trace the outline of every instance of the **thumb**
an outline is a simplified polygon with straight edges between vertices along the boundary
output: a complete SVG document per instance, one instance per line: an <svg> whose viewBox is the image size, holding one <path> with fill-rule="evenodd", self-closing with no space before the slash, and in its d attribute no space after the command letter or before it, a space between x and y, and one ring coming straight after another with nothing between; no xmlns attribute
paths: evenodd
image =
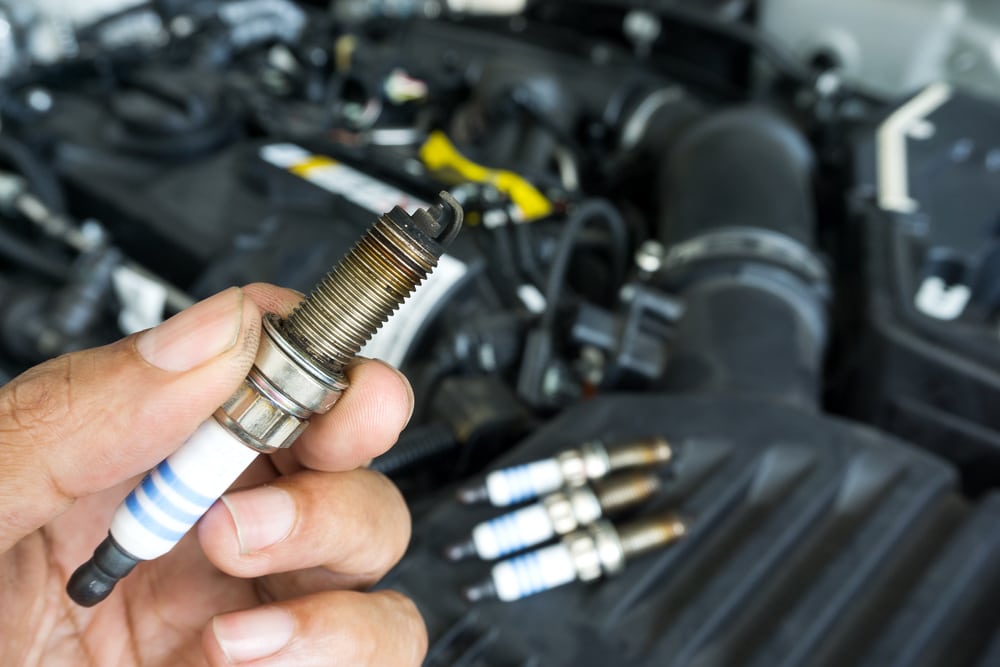
<svg viewBox="0 0 1000 667"><path fill-rule="evenodd" d="M149 469L176 449L239 385L252 364L260 332L260 311L241 289L232 288L199 303L155 328L107 346L66 355L31 369L0 390L0 554L68 508L76 498L96 493Z"/></svg>

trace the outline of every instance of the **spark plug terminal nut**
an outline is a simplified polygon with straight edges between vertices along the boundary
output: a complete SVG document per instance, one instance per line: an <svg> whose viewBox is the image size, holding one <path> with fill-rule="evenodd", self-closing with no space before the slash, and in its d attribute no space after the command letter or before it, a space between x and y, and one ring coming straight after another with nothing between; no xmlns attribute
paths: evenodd
<svg viewBox="0 0 1000 667"><path fill-rule="evenodd" d="M564 484L571 487L584 485L588 480L601 479L611 471L609 453L602 443L594 441L584 443L577 449L572 449L561 452L556 458Z"/></svg>

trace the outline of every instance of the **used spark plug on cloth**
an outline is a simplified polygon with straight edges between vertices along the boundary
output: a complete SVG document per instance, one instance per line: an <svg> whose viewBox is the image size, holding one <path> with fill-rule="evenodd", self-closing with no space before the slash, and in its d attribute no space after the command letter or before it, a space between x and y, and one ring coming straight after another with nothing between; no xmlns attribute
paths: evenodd
<svg viewBox="0 0 1000 667"><path fill-rule="evenodd" d="M554 457L494 471L487 475L484 484L459 489L458 498L462 503L469 504L487 501L498 508L532 500L565 487L578 487L590 480L600 479L617 470L657 465L669 462L674 454L670 445L663 437L652 437L622 444L609 448L599 441L586 442L577 449L565 450Z"/></svg>
<svg viewBox="0 0 1000 667"><path fill-rule="evenodd" d="M614 478L594 490L585 486L549 494L538 502L488 521L481 522L475 527L469 540L451 545L444 551L448 560L457 561L474 555L484 560L492 560L547 541L557 535L564 535L591 524L603 517L609 517L638 505L652 497L661 487L661 477L655 473L633 473Z"/></svg>
<svg viewBox="0 0 1000 667"><path fill-rule="evenodd" d="M668 546L685 535L687 528L685 523L673 513L633 521L617 529L610 522L603 520L564 537L559 543L502 561L493 566L490 577L481 583L467 587L462 592L469 603L492 598L510 602L577 581L587 582L621 573L627 562L646 553Z"/></svg>
<svg viewBox="0 0 1000 667"><path fill-rule="evenodd" d="M259 455L290 446L308 425L310 416L329 411L347 386L345 368L372 335L435 267L445 248L462 228L463 210L450 195L442 191L436 204L410 215L398 207L380 217L352 249L287 318L265 314L260 344L252 367L241 387L175 452L152 471L116 510L108 535L89 560L73 573L66 590L77 604L92 606L107 597L116 583L140 562L166 554Z"/></svg>

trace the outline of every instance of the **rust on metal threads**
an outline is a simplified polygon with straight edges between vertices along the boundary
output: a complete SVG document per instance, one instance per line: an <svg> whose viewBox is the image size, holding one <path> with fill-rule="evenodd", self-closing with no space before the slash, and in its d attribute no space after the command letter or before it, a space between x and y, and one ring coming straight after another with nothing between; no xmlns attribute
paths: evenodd
<svg viewBox="0 0 1000 667"><path fill-rule="evenodd" d="M314 289L281 325L282 332L318 365L334 375L339 374L369 339L436 266L440 248L426 247L416 241L389 215L382 215L347 255Z"/></svg>
<svg viewBox="0 0 1000 667"><path fill-rule="evenodd" d="M678 540L685 535L687 529L684 521L674 514L669 514L638 520L625 525L618 529L619 538L625 558L633 558L668 545Z"/></svg>
<svg viewBox="0 0 1000 667"><path fill-rule="evenodd" d="M656 436L612 447L608 449L609 466L611 470L648 466L666 463L671 460L673 453L671 446L665 438Z"/></svg>
<svg viewBox="0 0 1000 667"><path fill-rule="evenodd" d="M655 495L662 485L661 479L657 474L640 472L619 476L606 481L594 484L599 503L605 515L610 515L638 505Z"/></svg>

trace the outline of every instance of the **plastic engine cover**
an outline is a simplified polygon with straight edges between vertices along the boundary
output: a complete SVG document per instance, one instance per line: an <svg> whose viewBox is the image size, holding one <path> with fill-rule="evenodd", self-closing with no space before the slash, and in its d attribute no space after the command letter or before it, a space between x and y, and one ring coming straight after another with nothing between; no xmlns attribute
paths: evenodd
<svg viewBox="0 0 1000 667"><path fill-rule="evenodd" d="M534 460L595 437L613 440L662 433L678 446L673 479L643 513L672 508L690 520L688 536L676 545L630 562L621 576L587 585L576 583L512 603L492 601L469 606L458 587L483 579L490 567L485 562L449 563L439 556L442 546L466 536L477 522L502 512L489 507L462 507L448 495L416 524L411 552L382 584L412 596L427 620L431 641L427 666L601 665L752 666L916 665L993 666L1000 660L1000 611L995 603L1000 587L1000 500L993 495L973 507L955 492L956 476L947 464L871 429L771 403L737 398L624 396L596 400L565 413L496 465Z"/></svg>

